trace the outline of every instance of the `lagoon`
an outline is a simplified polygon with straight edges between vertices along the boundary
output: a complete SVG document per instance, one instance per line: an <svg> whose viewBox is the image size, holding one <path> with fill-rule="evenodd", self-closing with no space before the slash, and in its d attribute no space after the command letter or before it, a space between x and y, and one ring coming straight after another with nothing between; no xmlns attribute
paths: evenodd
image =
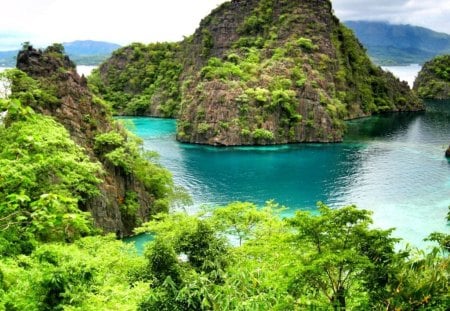
<svg viewBox="0 0 450 311"><path fill-rule="evenodd" d="M333 207L338 207L350 204L373 211L374 225L381 228L397 228L394 235L416 246L424 246L423 240L433 231L450 232L445 218L450 201L450 163L443 155L450 141L450 102L427 102L427 113L410 113L383 115L348 122L348 132L342 144L300 144L283 146L222 148L182 144L175 140L176 121L151 118L124 118L136 134L143 139L145 149L157 151L160 155L160 163L172 172L176 183L185 187L193 197L194 205L186 209L193 213L203 204L218 206L239 200L254 202L261 205L268 200L273 200L288 207L283 216L290 216L297 210L315 210L316 202L321 201Z"/></svg>

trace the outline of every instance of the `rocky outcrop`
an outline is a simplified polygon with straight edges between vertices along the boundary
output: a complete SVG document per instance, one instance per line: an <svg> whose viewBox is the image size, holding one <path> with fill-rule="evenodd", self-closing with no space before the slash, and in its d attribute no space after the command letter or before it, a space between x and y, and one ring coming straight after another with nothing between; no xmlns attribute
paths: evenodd
<svg viewBox="0 0 450 311"><path fill-rule="evenodd" d="M401 82L391 74L372 64L361 45L350 30L343 26L333 14L331 2L327 0L233 0L223 4L201 21L200 26L193 35L177 45L178 49L169 55L170 62L181 63L181 71L178 75L178 84L174 86L177 106L178 128L177 139L182 142L225 146L236 145L258 145L309 142L338 142L342 140L345 126L343 120L367 116L377 113L422 110L424 105L410 90L406 82ZM101 96L111 100L124 92L112 96L104 86L110 85L115 76L102 69L98 86ZM164 71L160 65L146 73L150 78L156 72L162 81L166 74L173 74L173 70ZM137 56L144 49L140 48L127 52L135 58L128 63L132 64L149 56ZM117 69L120 62L114 58L100 67ZM152 111L152 99L143 102L148 108L146 112ZM128 67L126 58L122 54L124 69ZM158 89L156 83L149 86L149 90ZM139 80L146 81L145 74Z"/></svg>
<svg viewBox="0 0 450 311"><path fill-rule="evenodd" d="M434 99L441 100L450 99L450 55L443 55L435 58L430 61L425 63L414 83L413 89L417 92L420 97L427 99Z"/></svg>
<svg viewBox="0 0 450 311"><path fill-rule="evenodd" d="M234 0L222 5L203 20L190 42L185 42L183 59L190 65L185 65L184 79L189 79L190 83L183 91L177 138L183 142L216 145L257 145L308 142L338 142L342 140L344 129L343 120L367 116L372 114L393 111L411 111L423 109L422 102L410 92L406 83L383 71L371 63L364 50L351 31L341 24L333 14L330 1L280 1L270 0L252 1Z"/></svg>
<svg viewBox="0 0 450 311"><path fill-rule="evenodd" d="M97 226L108 232L114 232L120 236L131 234L137 221L147 220L151 213L154 197L146 191L142 183L133 175L114 165L98 154L94 149L95 137L100 134L109 132L115 129L108 108L93 97L88 88L84 76L80 77L76 71L74 63L64 55L60 45L54 45L43 51L34 49L30 47L20 52L17 58L17 68L23 71L33 78L39 81L42 86L55 95L56 101L45 101L38 103L29 103L38 112L51 116L66 127L74 141L85 149L92 161L100 161L103 165L104 173L101 177L104 181L99 187L100 195L82 204L81 208L91 212ZM140 207L137 212L137 219L131 219L121 211L121 205L129 192L135 193Z"/></svg>
<svg viewBox="0 0 450 311"><path fill-rule="evenodd" d="M450 145L449 147L446 151L445 156L448 158L450 158Z"/></svg>

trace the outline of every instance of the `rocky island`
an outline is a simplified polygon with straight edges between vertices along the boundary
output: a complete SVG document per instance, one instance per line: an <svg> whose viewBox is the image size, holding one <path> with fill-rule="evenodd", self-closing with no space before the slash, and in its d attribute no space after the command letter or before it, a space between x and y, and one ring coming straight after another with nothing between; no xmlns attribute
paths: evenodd
<svg viewBox="0 0 450 311"><path fill-rule="evenodd" d="M135 44L116 51L112 57L102 65L90 81L99 95L112 102L118 114L178 117L177 139L182 142L225 146L238 145L258 145L309 142L338 142L342 140L344 129L344 120L367 116L378 113L423 110L423 104L409 89L405 83L371 63L364 49L351 31L334 16L330 1L234 0L223 4L201 21L200 26L193 35L178 43L153 44L149 45Z"/></svg>
<svg viewBox="0 0 450 311"><path fill-rule="evenodd" d="M441 55L425 63L414 83L413 89L417 92L420 97L427 99L438 99L436 100L450 99L450 55Z"/></svg>

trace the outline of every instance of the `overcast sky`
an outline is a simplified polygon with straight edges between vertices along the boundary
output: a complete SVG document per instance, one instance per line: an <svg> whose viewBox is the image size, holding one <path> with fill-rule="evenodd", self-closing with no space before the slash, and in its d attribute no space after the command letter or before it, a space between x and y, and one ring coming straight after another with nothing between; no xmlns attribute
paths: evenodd
<svg viewBox="0 0 450 311"><path fill-rule="evenodd" d="M123 44L137 41L144 42L167 41L175 41L192 34L203 17L225 0L0 0L2 13L0 20L0 50L19 48L20 42L29 41L34 44L40 46L55 42L63 42L89 39L107 41ZM398 23L419 25L443 32L450 33L450 0L332 0L336 15L343 20L382 20Z"/></svg>

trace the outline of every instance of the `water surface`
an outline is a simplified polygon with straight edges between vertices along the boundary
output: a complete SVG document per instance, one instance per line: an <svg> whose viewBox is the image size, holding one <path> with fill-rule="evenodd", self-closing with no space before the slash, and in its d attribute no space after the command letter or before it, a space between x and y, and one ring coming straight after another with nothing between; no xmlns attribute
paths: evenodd
<svg viewBox="0 0 450 311"><path fill-rule="evenodd" d="M77 71L80 76L83 75L86 77L90 75L92 71L93 70L97 68L98 66L79 65L78 66L77 64L76 69Z"/></svg>
<svg viewBox="0 0 450 311"><path fill-rule="evenodd" d="M175 141L176 122L171 120L148 118L125 118L134 124L132 130L143 139L145 148L159 152L161 156L160 162L172 172L177 183L187 188L194 200L194 206L189 208L192 213L202 204L223 205L236 200L253 202L260 204L272 199L288 207L285 215L290 216L297 210L315 210L316 202L322 201L334 207L352 204L374 211L375 227L387 228L396 227L396 235L417 246L423 245L422 240L432 231L449 232L445 217L450 201L450 163L443 155L450 141L450 102L428 102L428 112L384 115L348 122L348 135L342 144L303 144L268 147L244 147L222 148L182 144Z"/></svg>

